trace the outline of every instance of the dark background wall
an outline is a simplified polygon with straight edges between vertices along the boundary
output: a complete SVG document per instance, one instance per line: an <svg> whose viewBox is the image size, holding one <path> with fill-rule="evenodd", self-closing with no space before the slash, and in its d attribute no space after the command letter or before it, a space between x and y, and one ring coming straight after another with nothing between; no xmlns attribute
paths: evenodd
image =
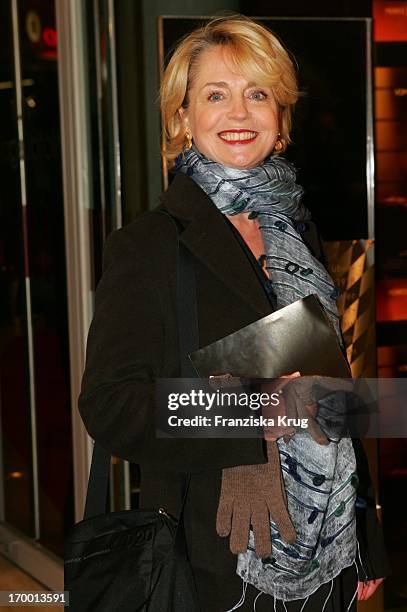
<svg viewBox="0 0 407 612"><path fill-rule="evenodd" d="M175 41L199 23L199 18L236 12L264 19L295 55L300 67L301 88L306 95L297 104L294 125L294 143L287 155L303 171L299 178L305 186L310 208L316 216L325 237L331 239L367 237L366 152L366 28L365 21L346 23L342 17L362 19L371 15L370 2L281 2L243 1L222 2L211 0L198 4L185 0L175 0L168 5L164 0L152 0L136 3L129 0L122 0L116 4L116 14L122 171L122 189L124 222L129 222L142 211L154 207L163 188L161 154L161 128L157 94L160 80L160 61ZM288 20L266 21L271 17L327 18L329 20L294 24ZM171 24L171 36L167 35L160 39L162 23ZM331 195L336 200L327 202L325 191ZM332 177L337 185L332 189ZM336 42L331 45L332 35Z"/></svg>
<svg viewBox="0 0 407 612"><path fill-rule="evenodd" d="M276 0L272 1L264 0L243 0L241 3L241 12L247 15L252 16L314 16L337 17L343 16L352 17L371 17L372 13L372 2L369 0L313 0L309 1L297 0Z"/></svg>

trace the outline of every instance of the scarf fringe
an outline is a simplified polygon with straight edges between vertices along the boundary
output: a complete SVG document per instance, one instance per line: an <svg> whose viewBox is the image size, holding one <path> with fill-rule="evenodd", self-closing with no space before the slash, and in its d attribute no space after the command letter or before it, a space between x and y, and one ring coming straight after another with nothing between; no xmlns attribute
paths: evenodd
<svg viewBox="0 0 407 612"><path fill-rule="evenodd" d="M232 612L238 609L245 603L247 587L249 583L242 579L243 587L242 595L237 603L231 608L225 612ZM324 612L332 594L333 588L333 583L334 579L331 579L331 585L330 590L321 610L321 612ZM274 612L277 612L277 603L281 602L284 608L284 611L287 612L286 604L284 600L277 600L273 595L273 606ZM347 608L346 607L346 612L350 612L351 608L356 597L358 592L358 584L356 589ZM258 600L262 595L267 595L263 591L259 591L254 600L253 605L253 612L256 612L256 604ZM307 604L311 595L308 595L303 604L299 612L304 612L306 604ZM359 579L358 567L355 559L352 565L355 565L356 571ZM311 612L317 612L314 608ZM358 545L358 553L359 551L359 543ZM360 558L360 552L359 554L359 560Z"/></svg>
<svg viewBox="0 0 407 612"><path fill-rule="evenodd" d="M346 612L349 612L351 608L355 598L357 596L358 590L358 583L354 594L348 607ZM358 573L358 571L356 561L354 561L357 573Z"/></svg>
<svg viewBox="0 0 407 612"><path fill-rule="evenodd" d="M360 553L360 549L359 542L357 539L357 551L360 565L363 570L365 576L362 580L361 577L360 579L358 567L355 560L355 563L358 575L358 579L359 581L368 582L368 575L363 565Z"/></svg>
<svg viewBox="0 0 407 612"><path fill-rule="evenodd" d="M253 610L255 612L256 612L256 603L258 599L261 595L265 595L264 594L263 592L259 592L259 593L256 597L254 601Z"/></svg>
<svg viewBox="0 0 407 612"><path fill-rule="evenodd" d="M326 599L321 612L324 612L326 605L332 593L333 587L333 579L331 579L331 586L330 591L327 598Z"/></svg>
<svg viewBox="0 0 407 612"><path fill-rule="evenodd" d="M243 584L243 591L241 596L238 602L233 607L226 611L227 612L232 612L242 606L245 602L246 593L248 584L249 583L242 580Z"/></svg>

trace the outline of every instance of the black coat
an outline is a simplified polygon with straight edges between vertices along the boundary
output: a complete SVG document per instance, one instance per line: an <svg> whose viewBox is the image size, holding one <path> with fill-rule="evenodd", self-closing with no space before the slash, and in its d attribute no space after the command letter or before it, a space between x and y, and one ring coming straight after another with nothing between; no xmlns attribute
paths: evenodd
<svg viewBox="0 0 407 612"><path fill-rule="evenodd" d="M146 214L134 222L112 234L106 243L103 276L97 288L95 312L88 339L86 366L79 403L80 412L89 434L114 455L139 464L141 469L141 507L152 508L164 507L170 514L178 515L185 472L191 472L192 476L185 514L185 523L189 554L196 573L203 611L213 612L228 609L238 600L241 590L241 580L235 575L236 557L230 553L228 539L217 537L215 526L222 468L236 465L266 463L264 442L260 439L171 440L155 438L154 403L154 380L160 377L178 377L180 373L176 317L176 235L172 224L164 215ZM180 173L161 198L161 205L180 221L184 229L180 239L195 257L200 346L204 346L271 313L270 301L258 276L255 260L245 252L224 217L192 179ZM374 511L370 518L370 535L377 547L363 552L370 578L386 575L388 571L381 535ZM320 242L313 223L302 236L314 255L320 257ZM358 520L366 531L366 510ZM363 486L371 486L367 472Z"/></svg>

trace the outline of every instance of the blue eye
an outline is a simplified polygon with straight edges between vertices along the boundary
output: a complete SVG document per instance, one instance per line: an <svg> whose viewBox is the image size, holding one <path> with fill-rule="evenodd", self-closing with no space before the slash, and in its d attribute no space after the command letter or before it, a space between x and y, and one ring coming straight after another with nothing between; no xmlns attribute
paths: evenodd
<svg viewBox="0 0 407 612"><path fill-rule="evenodd" d="M261 91L255 91L250 94L250 97L256 100L264 100L267 98L267 94L265 92Z"/></svg>
<svg viewBox="0 0 407 612"><path fill-rule="evenodd" d="M211 101L218 101L222 99L222 93L218 92L214 92L210 94L208 98Z"/></svg>

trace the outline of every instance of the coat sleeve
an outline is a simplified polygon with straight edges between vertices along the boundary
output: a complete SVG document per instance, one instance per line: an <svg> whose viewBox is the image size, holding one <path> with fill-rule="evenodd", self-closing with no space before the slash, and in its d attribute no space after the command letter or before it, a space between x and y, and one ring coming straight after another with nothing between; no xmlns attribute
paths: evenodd
<svg viewBox="0 0 407 612"><path fill-rule="evenodd" d="M89 434L107 450L117 456L131 460L145 455L153 437L154 422L152 416L154 372L160 369L160 352L153 348L162 345L163 333L157 308L156 289L145 273L137 255L128 238L120 229L110 236L104 249L103 274L96 291L95 310L87 341L86 362L79 399L79 411Z"/></svg>
<svg viewBox="0 0 407 612"><path fill-rule="evenodd" d="M147 221L136 230L119 230L110 236L105 247L103 273L96 292L94 317L88 335L86 363L79 400L79 410L89 435L110 453L118 457L154 468L162 468L185 472L192 472L255 463L265 463L266 459L262 440L216 439L169 439L155 438L155 382L160 376L168 377L168 367L165 363L167 337L163 311L163 303L171 311L169 294L172 283L167 282L168 260L175 259L176 250L167 253L163 245L168 227L160 227L168 220Z"/></svg>

